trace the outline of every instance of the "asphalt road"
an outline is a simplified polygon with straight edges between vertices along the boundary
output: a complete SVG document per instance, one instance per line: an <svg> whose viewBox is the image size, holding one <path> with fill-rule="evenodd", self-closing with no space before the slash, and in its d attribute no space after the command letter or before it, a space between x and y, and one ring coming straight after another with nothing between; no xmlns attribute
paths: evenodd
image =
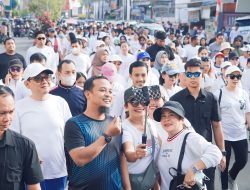
<svg viewBox="0 0 250 190"><path fill-rule="evenodd" d="M250 184L249 186L250 180L250 153L248 153L249 157L248 158L248 162L246 166L239 174L237 178L237 182L238 184L239 190L250 190ZM25 57L27 49L32 45L33 40L32 40L25 38L15 38L16 44L17 52L21 54ZM220 190L221 189L220 182L220 175L217 169L216 176L216 190ZM4 48L2 44L0 46L0 53L4 52ZM232 165L234 160L234 156L232 154L230 165ZM249 150L250 152L250 148L249 146Z"/></svg>

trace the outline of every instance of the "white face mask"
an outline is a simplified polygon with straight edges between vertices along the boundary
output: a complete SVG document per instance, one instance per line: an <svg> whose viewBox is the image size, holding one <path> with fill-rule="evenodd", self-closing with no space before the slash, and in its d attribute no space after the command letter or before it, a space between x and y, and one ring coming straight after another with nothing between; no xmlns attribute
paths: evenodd
<svg viewBox="0 0 250 190"><path fill-rule="evenodd" d="M75 55L79 54L80 52L80 48L72 48L72 54Z"/></svg>
<svg viewBox="0 0 250 190"><path fill-rule="evenodd" d="M61 77L61 84L67 86L73 86L76 81L76 75L70 75L72 76Z"/></svg>

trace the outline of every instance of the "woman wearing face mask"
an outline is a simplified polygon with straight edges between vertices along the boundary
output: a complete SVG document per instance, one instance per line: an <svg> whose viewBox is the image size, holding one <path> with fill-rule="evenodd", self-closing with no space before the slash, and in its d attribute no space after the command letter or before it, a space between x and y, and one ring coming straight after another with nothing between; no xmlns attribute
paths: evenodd
<svg viewBox="0 0 250 190"><path fill-rule="evenodd" d="M92 64L89 70L88 71L88 75L89 77L93 76L97 76L101 75L101 69L104 64L108 62L109 57L109 53L107 49L103 48L99 49L98 49L93 59Z"/></svg>
<svg viewBox="0 0 250 190"><path fill-rule="evenodd" d="M227 85L220 90L216 91L215 94L218 99L221 110L221 120L224 137L225 143L225 152L224 156L226 156L226 166L225 170L221 174L221 179L222 189L231 189L233 190L238 189L236 179L239 173L245 166L247 162L248 158L248 149L247 134L246 127L250 128L250 108L249 97L246 91L239 87L239 83L241 79L242 75L242 71L236 66L232 65L227 68L225 72L226 79ZM233 149L235 157L235 161L229 170L229 165L231 154L231 149Z"/></svg>

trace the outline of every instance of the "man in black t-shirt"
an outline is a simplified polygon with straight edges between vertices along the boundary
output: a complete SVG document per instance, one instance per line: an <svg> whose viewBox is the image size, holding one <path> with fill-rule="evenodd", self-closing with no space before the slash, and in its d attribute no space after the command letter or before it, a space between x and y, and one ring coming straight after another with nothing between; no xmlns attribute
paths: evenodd
<svg viewBox="0 0 250 190"><path fill-rule="evenodd" d="M4 47L6 51L4 53L0 54L0 79L4 79L7 74L8 74L9 62L10 61L14 59L19 59L23 64L23 66L24 70L26 67L26 63L24 57L20 54L16 53L16 49L15 40L12 38L6 38L4 41Z"/></svg>

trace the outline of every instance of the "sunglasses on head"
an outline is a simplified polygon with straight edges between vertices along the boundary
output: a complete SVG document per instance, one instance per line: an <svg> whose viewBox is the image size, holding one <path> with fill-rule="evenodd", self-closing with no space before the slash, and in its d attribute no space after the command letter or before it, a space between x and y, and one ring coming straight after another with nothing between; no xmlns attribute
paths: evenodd
<svg viewBox="0 0 250 190"><path fill-rule="evenodd" d="M240 80L242 76L241 74L236 74L238 75L232 74L230 74L228 75L230 79L234 80L236 78L238 80Z"/></svg>
<svg viewBox="0 0 250 190"><path fill-rule="evenodd" d="M40 83L45 79L48 83L51 79L51 75L50 74L46 74L44 75L38 75L34 77L30 77L29 80L33 80L38 83Z"/></svg>
<svg viewBox="0 0 250 190"><path fill-rule="evenodd" d="M146 102L141 102L135 99L131 99L133 100L129 101L133 107L137 107L140 103L142 106L146 106L145 103Z"/></svg>
<svg viewBox="0 0 250 190"><path fill-rule="evenodd" d="M16 71L19 72L21 71L21 68L16 66L12 66L14 67L10 67L9 71L14 72Z"/></svg>
<svg viewBox="0 0 250 190"><path fill-rule="evenodd" d="M201 73L202 72L186 72L185 74L187 78L192 78L193 75L196 79L197 78L200 77Z"/></svg>
<svg viewBox="0 0 250 190"><path fill-rule="evenodd" d="M45 40L47 38L43 37L38 37L37 40Z"/></svg>

